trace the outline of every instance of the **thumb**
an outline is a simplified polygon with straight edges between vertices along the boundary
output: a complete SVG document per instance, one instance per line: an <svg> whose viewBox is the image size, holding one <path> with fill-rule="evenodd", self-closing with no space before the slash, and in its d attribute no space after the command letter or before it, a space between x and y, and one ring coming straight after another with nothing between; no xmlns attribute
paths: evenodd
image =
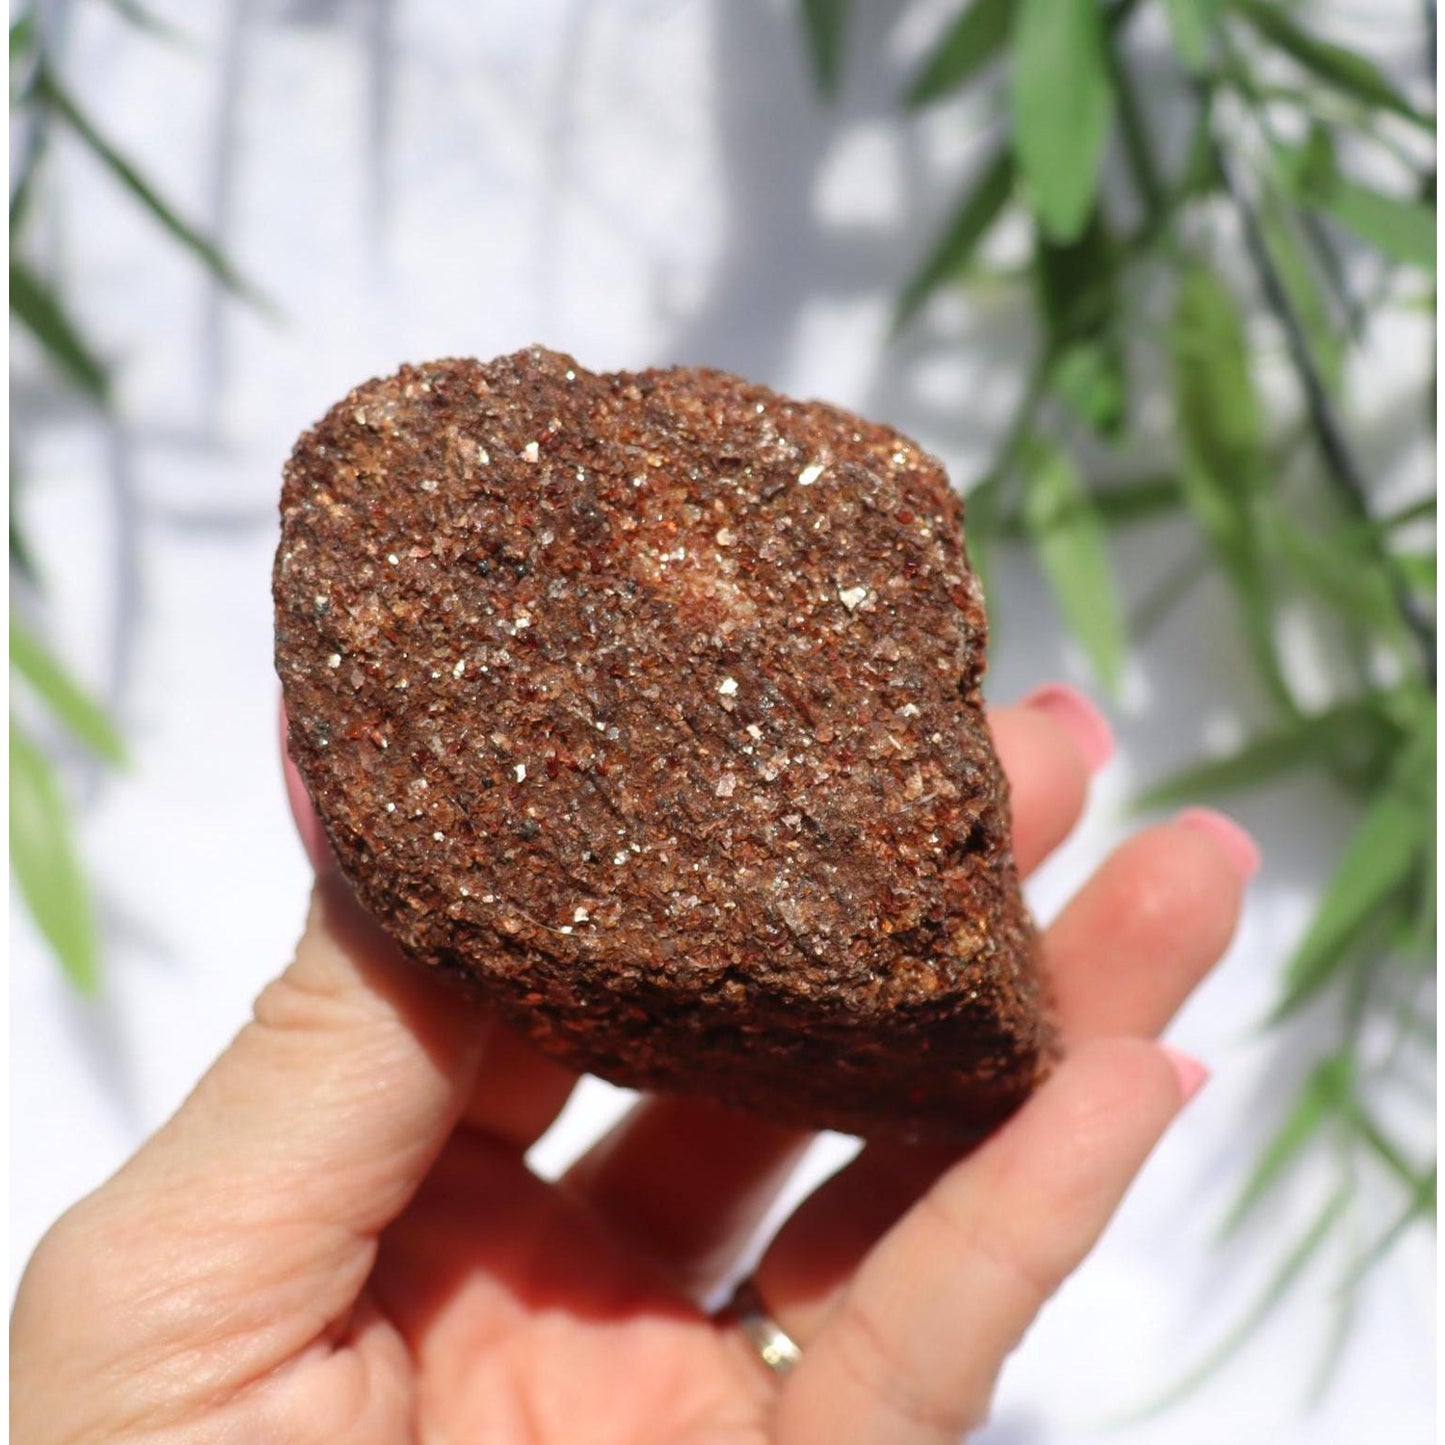
<svg viewBox="0 0 1445 1445"><path fill-rule="evenodd" d="M449 1137L472 1091L489 1030L487 1014L408 963L362 912L333 866L322 870L293 963L257 998L252 1018L167 1124L101 1189L72 1209L51 1231L31 1262L17 1302L14 1330L44 1356L46 1371L60 1377L74 1360L170 1404L223 1400L321 1339L345 1328L375 1256L377 1235L406 1205Z"/></svg>
<svg viewBox="0 0 1445 1445"><path fill-rule="evenodd" d="M161 1192L171 1205L204 1216L225 1201L249 1227L282 1216L294 1229L285 1251L295 1268L324 1240L333 1245L339 1235L366 1242L402 1210L450 1134L471 1092L487 1031L487 1016L406 961L361 910L338 872L326 871L317 881L293 963L256 999L251 1019L170 1121L138 1153L113 1181L120 1191Z"/></svg>
<svg viewBox="0 0 1445 1445"><path fill-rule="evenodd" d="M294 1225L277 1265L305 1271L310 1252L341 1239L364 1245L404 1207L454 1127L472 1088L485 1039L487 1015L401 958L398 949L362 911L340 873L287 746L284 708L281 714L281 754L290 809L317 876L306 925L292 964L260 994L247 1025L174 1116L116 1177L118 1191L156 1192L207 1219L223 1199L244 1210L247 1224L264 1225L279 1213Z"/></svg>

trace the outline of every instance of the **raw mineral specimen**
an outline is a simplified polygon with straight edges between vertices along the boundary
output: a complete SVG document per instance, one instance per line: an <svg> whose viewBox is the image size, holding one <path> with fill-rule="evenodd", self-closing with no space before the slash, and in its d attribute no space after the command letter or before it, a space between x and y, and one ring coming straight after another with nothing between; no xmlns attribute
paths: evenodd
<svg viewBox="0 0 1445 1445"><path fill-rule="evenodd" d="M598 376L565 356L536 348L490 362L442 360L359 386L300 440L286 469L275 583L277 650L294 754L342 867L365 906L413 959L466 982L546 1052L622 1085L706 1095L778 1120L869 1135L971 1139L1018 1106L1048 1065L1053 1047L1036 955L1011 856L1006 790L980 708L986 627L980 589L965 560L960 506L939 465L900 434L824 404L796 402L722 372L691 368Z"/></svg>

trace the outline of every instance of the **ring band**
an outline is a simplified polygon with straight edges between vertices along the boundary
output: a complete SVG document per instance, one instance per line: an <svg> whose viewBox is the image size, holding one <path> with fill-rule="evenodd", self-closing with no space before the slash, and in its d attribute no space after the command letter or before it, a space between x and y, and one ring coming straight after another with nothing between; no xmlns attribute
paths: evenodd
<svg viewBox="0 0 1445 1445"><path fill-rule="evenodd" d="M747 1277L740 1282L722 1313L723 1317L733 1320L756 1350L763 1363L778 1376L785 1377L800 1361L802 1353L798 1345L768 1312L751 1278Z"/></svg>

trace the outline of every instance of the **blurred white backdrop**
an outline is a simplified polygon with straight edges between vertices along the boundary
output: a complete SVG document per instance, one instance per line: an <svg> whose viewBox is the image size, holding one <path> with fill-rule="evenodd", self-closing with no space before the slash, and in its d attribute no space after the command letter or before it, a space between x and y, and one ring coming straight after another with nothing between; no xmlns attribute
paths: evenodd
<svg viewBox="0 0 1445 1445"><path fill-rule="evenodd" d="M960 486L980 473L1006 421L1030 341L1013 306L938 312L904 344L884 346L891 301L950 202L949 176L982 124L965 99L905 126L893 104L910 61L936 30L940 6L857 5L854 65L836 111L812 103L792 3L734 0L503 0L481 7L427 0L176 0L151 6L184 34L176 44L135 29L102 4L57 5L66 72L112 140L223 245L280 309L275 322L221 294L85 154L62 144L38 217L78 314L117 368L118 423L68 409L32 356L17 348L13 389L26 483L22 509L45 577L55 646L116 708L134 752L125 774L81 776L82 838L104 913L106 988L89 1004L73 997L12 899L10 1288L40 1233L173 1109L289 955L309 880L285 807L276 752L269 585L279 467L297 433L354 383L411 358L494 354L540 340L596 368L689 362L728 366L789 392L832 400L901 426L943 457ZM1216 1077L1158 1152L1097 1254L1049 1308L1004 1377L991 1445L1088 1442L1195 1359L1239 1316L1318 1202L1305 1176L1226 1250L1209 1239L1279 1099L1308 1061L1308 1023L1291 1042L1259 1033L1281 960L1298 936L1345 816L1319 789L1297 782L1251 795L1239 809L1267 859L1234 950L1178 1021L1172 1037L1213 1065ZM1329 1274L1306 1282L1234 1365L1174 1410L1120 1435L1160 1444L1424 1441L1434 1422L1433 1234L1409 1234L1362 1291L1353 1340L1321 1407L1304 1400L1329 1330ZM1116 722L1121 754L1097 785L1087 823L1031 891L1046 916L1127 828L1123 802L1139 783L1245 732L1261 707L1234 646L1228 598L1204 588L1135 657ZM1353 428L1402 489L1430 474L1430 443L1411 411L1432 343L1428 319L1401 314L1379 327L1362 359ZM992 696L1004 699L1048 678L1085 679L1028 564L1006 569ZM1116 553L1127 598L1139 599L1181 559L1181 541L1166 524L1134 533ZM1336 17L1396 61L1419 41L1414 6L1360 1ZM536 1157L553 1169L623 1104L619 1092L589 1082ZM1429 1140L1429 1113L1402 1096L1390 1120L1404 1139Z"/></svg>

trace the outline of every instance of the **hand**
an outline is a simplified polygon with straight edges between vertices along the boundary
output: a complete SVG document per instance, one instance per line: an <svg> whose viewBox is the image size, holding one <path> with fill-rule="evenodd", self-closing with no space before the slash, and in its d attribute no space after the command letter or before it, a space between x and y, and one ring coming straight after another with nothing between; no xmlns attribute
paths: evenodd
<svg viewBox="0 0 1445 1445"><path fill-rule="evenodd" d="M728 1270L807 1141L803 1136L696 1101L647 1098L553 1186L529 1173L522 1155L560 1112L575 1078L405 962L360 913L325 857L295 961L259 998L250 1022L177 1113L108 1183L68 1212L41 1242L22 1283L12 1322L12 1423L17 1441L462 1442L946 1442L983 1421L999 1368L1044 1300L1086 1254L1152 1147L1203 1075L1199 1066L1150 1042L1228 943L1251 860L1249 840L1219 815L1192 813L1122 845L1047 931L1046 954L1069 1056L1012 1121L968 1157L875 1144L825 1184L783 1225L754 1274L762 1298L803 1349L802 1362L781 1386L732 1326L713 1322L691 1300ZM1034 868L1073 828L1108 731L1077 694L1048 688L991 719L1012 787L1019 866Z"/></svg>

